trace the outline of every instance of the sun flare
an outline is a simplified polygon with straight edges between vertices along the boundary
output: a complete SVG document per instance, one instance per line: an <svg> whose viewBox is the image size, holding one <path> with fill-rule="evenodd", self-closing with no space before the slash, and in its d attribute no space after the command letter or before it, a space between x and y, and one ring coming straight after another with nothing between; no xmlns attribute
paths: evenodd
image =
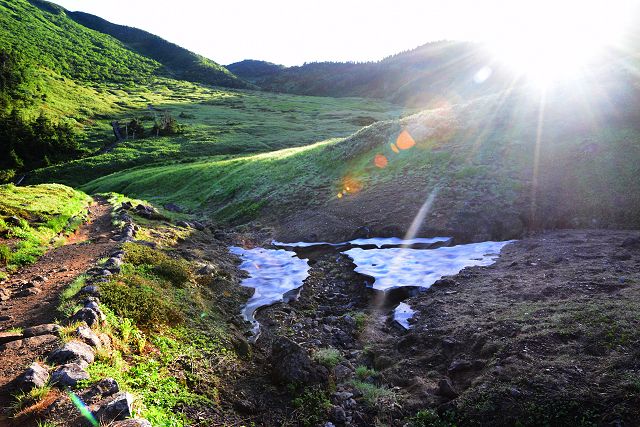
<svg viewBox="0 0 640 427"><path fill-rule="evenodd" d="M635 2L627 0L599 1L577 1L572 0L552 3L544 1L524 6L520 4L517 15L510 14L510 19L500 26L500 31L493 35L489 41L490 47L497 60L506 64L533 82L544 86L559 80L569 79L587 70L590 64L609 47L620 43L627 27L629 18L633 12Z"/></svg>

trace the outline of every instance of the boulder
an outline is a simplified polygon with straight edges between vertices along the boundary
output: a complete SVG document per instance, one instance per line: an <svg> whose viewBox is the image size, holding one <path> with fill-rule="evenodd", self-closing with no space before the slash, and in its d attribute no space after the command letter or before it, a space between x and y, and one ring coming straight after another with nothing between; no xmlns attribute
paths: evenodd
<svg viewBox="0 0 640 427"><path fill-rule="evenodd" d="M296 383L303 384L326 383L328 379L328 371L324 367L314 364L306 351L293 341L285 337L277 337L274 342L272 348L271 360L272 370L272 379L277 383Z"/></svg>
<svg viewBox="0 0 640 427"><path fill-rule="evenodd" d="M24 329L23 333L24 337L30 337L51 334L57 334L61 330L61 326L56 324L42 324L44 325L39 325L31 327Z"/></svg>
<svg viewBox="0 0 640 427"><path fill-rule="evenodd" d="M102 423L107 424L116 421L125 420L132 416L132 408L133 398L131 394L124 392L119 392L95 404L96 409L93 412L96 418Z"/></svg>
<svg viewBox="0 0 640 427"><path fill-rule="evenodd" d="M50 353L47 359L50 363L61 365L66 363L73 362L86 366L94 361L94 350L88 345L82 342L73 340L68 342L59 348Z"/></svg>
<svg viewBox="0 0 640 427"><path fill-rule="evenodd" d="M81 365L77 363L71 363L58 367L51 375L51 383L56 385L61 388L68 387L75 387L79 381L86 380L90 378L89 374L85 371Z"/></svg>
<svg viewBox="0 0 640 427"><path fill-rule="evenodd" d="M104 378L97 383L90 387L89 389L82 393L81 397L85 402L92 401L92 402L103 398L111 396L120 391L119 386L115 379L111 378Z"/></svg>
<svg viewBox="0 0 640 427"><path fill-rule="evenodd" d="M89 308L83 308L79 310L70 318L71 322L85 322L88 326L92 327L92 326L100 324L104 317L104 315L101 311L99 312Z"/></svg>
<svg viewBox="0 0 640 427"><path fill-rule="evenodd" d="M49 378L48 370L44 367L36 362L34 362L27 370L16 379L16 388L21 392L26 393L35 388L42 387L46 384Z"/></svg>
<svg viewBox="0 0 640 427"><path fill-rule="evenodd" d="M338 425L343 425L347 420L346 414L344 410L341 406L333 406L330 411L330 420Z"/></svg>
<svg viewBox="0 0 640 427"><path fill-rule="evenodd" d="M102 346L102 342L96 333L94 333L92 329L87 326L79 326L75 331L75 335L83 342L93 347L98 348Z"/></svg>
<svg viewBox="0 0 640 427"><path fill-rule="evenodd" d="M458 394L454 387L449 378L444 378L439 381L437 394L446 398L452 399L457 397Z"/></svg>
<svg viewBox="0 0 640 427"><path fill-rule="evenodd" d="M0 332L0 345L15 341L21 340L24 338L22 334L18 333L8 332Z"/></svg>

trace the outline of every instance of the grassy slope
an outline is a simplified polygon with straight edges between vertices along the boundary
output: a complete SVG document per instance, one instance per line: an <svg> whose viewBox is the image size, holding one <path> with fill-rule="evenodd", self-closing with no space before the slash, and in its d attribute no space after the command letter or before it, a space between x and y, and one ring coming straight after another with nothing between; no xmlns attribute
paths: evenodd
<svg viewBox="0 0 640 427"><path fill-rule="evenodd" d="M0 276L13 271L22 265L33 263L47 248L58 233L72 230L79 225L86 213L86 209L91 199L85 194L62 185L54 184L45 184L37 186L17 187L10 185L0 185Z"/></svg>
<svg viewBox="0 0 640 427"><path fill-rule="evenodd" d="M103 177L83 186L86 191L116 191L160 201L171 201L212 212L221 219L249 214L256 214L263 204L270 208L262 212L281 214L290 208L315 207L338 202L337 193L345 195L338 203L348 204L349 200L367 193L377 194L401 181L411 181L423 187L442 186L441 197L450 213L469 204L491 203L494 208L519 206L526 215L533 181L538 107L537 101L515 96L506 100L494 96L462 106L424 112L399 121L377 123L346 139L329 141L305 147L234 159L209 159L186 164L173 164L139 168ZM640 155L636 141L640 135L632 120L607 113L597 121L585 122L587 112L576 111L574 104L563 103L560 98L549 102L540 154L538 192L545 196L534 202L541 215L552 209L556 217L548 225L560 225L561 217L593 217L612 222L632 224L638 213L640 189L636 180ZM404 128L408 130L418 144L414 147L395 153L390 145ZM373 165L376 154L384 154L389 162L384 169ZM404 195L399 191L390 201L402 203ZM572 212L558 211L573 204ZM563 111L572 111L572 117L567 116Z"/></svg>
<svg viewBox="0 0 640 427"><path fill-rule="evenodd" d="M31 3L25 0L1 0L0 5L0 45L13 47L35 62L62 75L76 80L100 82L109 81L121 82L144 81L154 73L161 65L157 62L132 52L116 39L81 26L67 17L63 9L47 2L35 1Z"/></svg>
<svg viewBox="0 0 640 427"><path fill-rule="evenodd" d="M81 12L67 12L68 16L75 21L87 27L112 36L124 43L134 51L146 57L154 59L165 66L168 72L179 79L228 87L243 88L250 86L232 74L229 70L213 61L196 54L145 31L135 28L114 24L96 16Z"/></svg>
<svg viewBox="0 0 640 427"><path fill-rule="evenodd" d="M397 108L385 102L352 98L337 99L275 94L251 91L218 89L176 80L157 79L148 85L135 87L113 87L105 84L96 88L100 93L99 99L118 99L117 112L87 123L88 147L96 149L112 137L110 121L116 118L124 122L134 117L142 118L147 131L153 125L154 113L147 110L147 105L152 104L155 108L169 111L178 121L186 126L185 133L177 137L153 138L123 142L112 152L37 171L32 175L32 182L59 182L71 185L81 184L115 171L161 161L189 162L214 156L255 153L308 144L330 137L343 137L353 132L365 123L386 119L402 114Z"/></svg>

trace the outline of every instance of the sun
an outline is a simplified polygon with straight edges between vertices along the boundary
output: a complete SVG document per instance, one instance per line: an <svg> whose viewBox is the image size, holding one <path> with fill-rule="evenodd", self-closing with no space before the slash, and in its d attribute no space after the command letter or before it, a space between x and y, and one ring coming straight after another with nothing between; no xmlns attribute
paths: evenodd
<svg viewBox="0 0 640 427"><path fill-rule="evenodd" d="M588 70L592 63L610 46L618 44L624 35L630 17L637 2L633 0L585 1L562 0L553 2L542 1L525 4L517 2L519 9L513 9L499 28L488 41L490 49L498 61L505 63L517 72L540 86L546 86L559 80L571 79Z"/></svg>

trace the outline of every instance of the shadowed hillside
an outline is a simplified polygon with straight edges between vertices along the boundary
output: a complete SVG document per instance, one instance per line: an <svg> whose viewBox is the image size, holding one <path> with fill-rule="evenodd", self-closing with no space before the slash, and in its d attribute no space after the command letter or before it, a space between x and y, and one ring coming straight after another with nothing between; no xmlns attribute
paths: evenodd
<svg viewBox="0 0 640 427"><path fill-rule="evenodd" d="M67 12L68 16L76 22L91 29L110 35L119 40L132 50L142 55L155 60L164 65L169 75L178 79L233 88L244 88L249 86L230 72L224 67L211 60L196 54L145 31L135 28L114 24L99 17L83 12Z"/></svg>

